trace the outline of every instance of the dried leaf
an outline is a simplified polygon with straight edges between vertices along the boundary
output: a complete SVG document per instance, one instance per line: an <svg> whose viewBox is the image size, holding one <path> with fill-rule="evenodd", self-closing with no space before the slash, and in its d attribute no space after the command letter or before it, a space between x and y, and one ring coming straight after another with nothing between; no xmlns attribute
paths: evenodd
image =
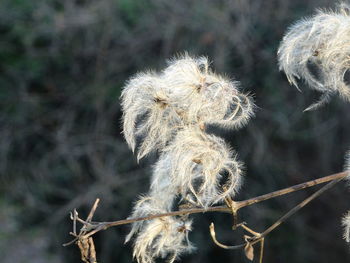
<svg viewBox="0 0 350 263"><path fill-rule="evenodd" d="M245 247L244 250L246 257L251 261L253 261L254 257L254 249L252 245L250 245L252 244L248 242Z"/></svg>

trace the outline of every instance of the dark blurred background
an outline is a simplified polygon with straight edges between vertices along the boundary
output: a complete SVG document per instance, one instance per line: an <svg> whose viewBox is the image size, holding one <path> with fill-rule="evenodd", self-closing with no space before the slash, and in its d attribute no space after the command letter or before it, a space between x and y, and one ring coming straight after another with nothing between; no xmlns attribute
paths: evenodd
<svg viewBox="0 0 350 263"><path fill-rule="evenodd" d="M257 106L256 117L244 128L238 132L214 131L225 139L239 152L239 158L246 163L245 184L236 199L240 200L341 171L344 153L350 145L350 105L336 98L327 106L315 112L302 113L318 96L302 85L303 94L289 86L285 76L278 71L276 52L284 32L292 22L313 13L315 8L334 6L334 0L222 0L218 1L116 0L89 1L85 0L1 0L0 5L0 174L0 254L3 263L80 262L79 250L74 246L63 248L62 244L70 240L71 223L68 212L76 208L84 218L96 197L102 198L94 220L107 221L127 218L137 196L147 191L154 155L139 164L121 136L121 114L119 98L123 84L134 73L148 69L163 69L166 60L180 52L187 51L192 55L209 55L217 72L225 73L241 82L244 90L254 93ZM265 247L265 262L345 262L350 260L349 248L342 238L341 217L349 208L349 193L344 184L337 186L309 205L268 236ZM210 239L208 228L210 221L216 222L218 239L227 244L240 243L241 234L230 230L231 218L229 214L201 214L195 216L194 230L189 236L198 249L193 255L181 257L181 262L248 262L241 251L226 251L215 246ZM242 209L240 217L257 231L262 231L288 210L312 193L314 188ZM130 226L120 226L95 235L99 262L132 262L131 245L122 244Z"/></svg>

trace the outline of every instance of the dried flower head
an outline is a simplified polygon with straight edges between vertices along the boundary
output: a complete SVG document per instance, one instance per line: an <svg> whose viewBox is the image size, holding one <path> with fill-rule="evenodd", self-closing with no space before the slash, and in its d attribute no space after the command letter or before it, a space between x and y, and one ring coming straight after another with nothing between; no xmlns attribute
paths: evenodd
<svg viewBox="0 0 350 263"><path fill-rule="evenodd" d="M123 113L123 130L125 139L133 151L135 150L137 137L143 137L142 142L139 148L138 155L139 160L153 150L160 149L166 145L167 141L171 138L172 134L178 127L182 126L181 119L172 104L167 85L154 73L140 73L129 80L121 95Z"/></svg>
<svg viewBox="0 0 350 263"><path fill-rule="evenodd" d="M191 231L191 226L192 222L172 217L165 217L163 218L158 218L145 223L144 228L139 233L135 241L133 255L137 260L138 262L149 263L153 263L156 257L168 258L168 262L171 263L175 261L178 257L180 255L185 252L191 252L194 248L188 239L188 232Z"/></svg>
<svg viewBox="0 0 350 263"><path fill-rule="evenodd" d="M230 148L226 144L223 139L215 136L206 134L198 128L192 127L188 127L178 133L174 140L162 153L156 167L160 171L160 167L165 168L161 173L166 174L170 181L173 188L177 189L183 198L198 206L206 207L220 201L229 196L233 196L238 190L240 186L242 170L242 165L236 159ZM154 180L152 186L158 188L155 183L159 184L159 180Z"/></svg>
<svg viewBox="0 0 350 263"><path fill-rule="evenodd" d="M183 118L186 124L194 124L199 123L214 124L229 128L236 129L246 124L249 119L253 114L253 103L249 96L239 92L239 82L231 80L222 76L216 74L210 69L208 59L204 57L194 58L185 55L179 58L169 61L169 66L163 72L162 76L166 81L173 92L172 94L178 103L177 107Z"/></svg>
<svg viewBox="0 0 350 263"><path fill-rule="evenodd" d="M138 152L138 160L154 150L161 150L173 138L177 131L188 125L203 124L215 124L227 128L236 129L246 124L249 119L253 114L253 103L249 96L239 92L239 83L215 74L210 70L208 61L205 57L192 58L186 54L179 58L169 61L168 67L160 73L141 73L130 79L123 90L121 98L122 100L124 135L130 147L135 150L137 139L141 140Z"/></svg>
<svg viewBox="0 0 350 263"><path fill-rule="evenodd" d="M332 95L336 93L344 99L350 101L350 87L346 80L346 75L350 67L350 6L344 3L339 5L337 11L329 11L319 10L313 17L302 19L289 28L280 45L278 52L278 57L280 69L284 71L290 83L298 87L297 79L302 79L312 88L321 92L324 94L318 102L310 106L307 110L312 110L322 105L328 101Z"/></svg>
<svg viewBox="0 0 350 263"><path fill-rule="evenodd" d="M173 201L176 196L171 193L167 193L165 188L165 191L160 191L151 195L141 196L134 206L132 214L129 218L134 218L145 217L151 214L156 214L165 213L170 211L173 205ZM133 223L132 228L125 240L125 243L129 242L131 238L143 228L144 228L146 222L143 221Z"/></svg>
<svg viewBox="0 0 350 263"><path fill-rule="evenodd" d="M240 186L242 166L223 139L205 133L205 124L211 124L230 129L236 129L245 124L253 114L254 106L251 97L240 92L238 83L216 74L210 70L208 59L203 57L193 58L186 54L169 62L168 67L159 73L141 73L130 79L122 93L122 99L124 135L129 146L134 150L139 143L138 160L156 149L160 154L160 158L153 168L153 174L149 193L136 202L131 218L143 217L152 214L166 213L171 212L178 197L183 204L206 207L235 194ZM139 263L152 263L158 257L168 257L171 263L182 253L193 249L188 239L188 233L191 229L191 221L180 217L155 218L145 222L135 222L126 238L126 243L135 235L134 250L134 256Z"/></svg>

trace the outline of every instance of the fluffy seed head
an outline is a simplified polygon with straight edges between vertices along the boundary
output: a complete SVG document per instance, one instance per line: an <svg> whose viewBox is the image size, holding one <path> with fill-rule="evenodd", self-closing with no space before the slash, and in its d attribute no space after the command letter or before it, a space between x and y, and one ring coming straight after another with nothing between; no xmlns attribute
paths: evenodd
<svg viewBox="0 0 350 263"><path fill-rule="evenodd" d="M221 138L204 133L199 128L189 127L178 133L174 140L162 153L156 167L163 167L165 170L161 173L168 174L172 186L179 191L183 198L191 199L197 205L206 207L217 202L222 201L225 197L234 195L238 190L240 186L242 170L242 165L236 159L231 150ZM166 162L167 166L162 165Z"/></svg>
<svg viewBox="0 0 350 263"><path fill-rule="evenodd" d="M144 217L151 214L167 213L172 211L176 198L180 197L183 203L197 206L206 207L235 194L240 186L242 167L231 150L222 139L205 133L205 124L219 125L224 128L237 129L246 123L253 114L254 106L251 97L239 91L239 83L219 75L211 71L207 57L192 58L186 54L169 62L168 67L159 73L140 73L129 80L123 90L121 98L122 100L124 135L129 146L134 150L138 144L138 160L156 149L160 154L159 160L153 167L153 174L149 193L139 199L134 208L131 218ZM181 253L193 250L187 236L191 228L191 222L184 218L170 217L165 217L146 221L134 222L130 232L126 238L126 243L135 235L134 248L134 256L139 263L153 263L156 257L168 257L169 262L173 262Z"/></svg>
<svg viewBox="0 0 350 263"><path fill-rule="evenodd" d="M153 150L162 148L171 137L172 133L176 131L177 127L181 126L181 119L173 107L169 106L172 104L166 84L154 73L140 73L129 80L123 91L121 96L123 113L123 130L125 139L134 152L137 138L141 137L141 141L138 153L139 160Z"/></svg>
<svg viewBox="0 0 350 263"><path fill-rule="evenodd" d="M134 150L138 139L141 141L138 152L138 160L154 150L162 150L178 131L189 125L214 124L227 128L236 129L246 124L249 119L253 114L254 105L250 96L239 92L239 83L228 79L214 73L210 69L207 57L192 58L186 54L170 61L168 67L159 73L141 73L130 79L124 88L121 96L122 102L124 135L129 146Z"/></svg>
<svg viewBox="0 0 350 263"><path fill-rule="evenodd" d="M336 93L346 100L350 101L350 86L345 79L350 67L350 18L349 5L345 4L341 4L336 11L331 11L319 10L313 17L302 19L289 28L280 45L278 52L278 57L280 70L284 71L290 83L298 87L297 79L302 79L312 88L325 94L318 103L313 104L307 110L315 109L328 101L331 95Z"/></svg>
<svg viewBox="0 0 350 263"><path fill-rule="evenodd" d="M164 258L168 257L168 262L170 263L174 262L177 257L183 253L192 251L194 248L188 240L188 232L191 231L191 221L185 221L172 217L166 217L162 218L158 218L147 222L145 226L138 235L135 241L133 255L139 263L153 263L156 257Z"/></svg>
<svg viewBox="0 0 350 263"><path fill-rule="evenodd" d="M173 93L172 95L178 103L178 107L186 124L209 123L235 129L240 127L245 124L253 114L253 105L251 97L240 92L239 89L239 82L231 80L215 73L210 68L208 59L204 57L194 58L185 55L179 58L169 61L169 66L164 70L162 75L168 84Z"/></svg>
<svg viewBox="0 0 350 263"><path fill-rule="evenodd" d="M158 191L156 194L154 190L150 194L145 196L141 196L134 206L132 214L129 218L134 218L145 217L151 214L158 214L165 213L170 211L173 205L173 201L176 196L166 188L162 191ZM126 236L125 243L129 242L132 237L137 233L141 231L145 226L145 221L140 221L132 224L131 232Z"/></svg>

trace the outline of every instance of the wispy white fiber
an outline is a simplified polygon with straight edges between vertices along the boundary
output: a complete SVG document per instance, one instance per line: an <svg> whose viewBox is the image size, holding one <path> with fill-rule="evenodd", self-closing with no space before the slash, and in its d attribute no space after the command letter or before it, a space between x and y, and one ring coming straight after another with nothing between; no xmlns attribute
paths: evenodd
<svg viewBox="0 0 350 263"><path fill-rule="evenodd" d="M140 159L155 149L161 149L171 137L173 132L181 125L181 119L178 114L172 106L173 102L169 96L169 89L159 76L154 73L140 73L129 80L122 93L123 123L123 131L125 139L133 151L135 150L137 139L141 137L141 142L138 151L138 159Z"/></svg>
<svg viewBox="0 0 350 263"><path fill-rule="evenodd" d="M137 260L138 262L151 263L158 257L164 258L168 258L168 262L171 263L175 261L183 252L191 252L194 248L188 239L188 233L191 229L192 221L185 221L172 217L164 217L162 218L158 218L145 223L144 227L138 234L135 241L133 255Z"/></svg>
<svg viewBox="0 0 350 263"><path fill-rule="evenodd" d="M235 156L232 151L222 139L213 135L209 135L194 127L188 127L178 133L174 140L162 153L156 167L161 166L165 169L162 173L167 174L171 181L172 187L176 188L184 198L189 198L199 206L206 207L217 202L222 201L225 197L234 196L240 186L242 170L242 164L237 161ZM169 166L161 165L165 162L169 162ZM153 182L152 186L158 189Z"/></svg>
<svg viewBox="0 0 350 263"><path fill-rule="evenodd" d="M298 87L297 79L303 79L310 87L323 93L319 101L310 106L305 110L313 110L328 102L333 94L337 94L344 99L350 102L350 86L346 79L346 74L349 74L350 64L350 5L347 3L340 3L336 11L324 10L319 10L314 16L300 20L288 30L281 43L278 51L278 55L280 70L284 71L290 83ZM344 239L350 243L350 210L344 217L342 221L344 229ZM344 171L350 171L350 150L345 157Z"/></svg>
<svg viewBox="0 0 350 263"><path fill-rule="evenodd" d="M180 200L181 204L203 207L207 207L218 202L222 202L227 197L233 197L239 189L242 175L242 165L236 158L235 154L222 139L216 136L207 134L205 128L207 124L219 126L226 129L237 129L246 124L253 115L254 104L250 96L240 91L239 83L217 74L212 71L207 58L203 57L194 58L187 54L168 61L168 66L161 72L139 73L128 81L122 92L123 126L125 139L133 151L138 150L137 158L141 159L152 151L158 151L159 159L153 167L153 173L149 192L136 203L130 218L146 217L152 214L170 213L177 205L174 200ZM126 243L134 236L134 256L139 263L153 263L157 257L168 258L168 262L172 262L182 253L192 251L193 247L188 240L188 233L191 229L191 221L180 217L164 217L145 221L135 222L126 238Z"/></svg>
<svg viewBox="0 0 350 263"><path fill-rule="evenodd" d="M349 5L344 3L339 5L336 11L324 10L319 10L314 16L300 20L290 27L283 39L278 50L278 57L280 69L284 71L290 83L298 87L297 79L303 80L312 88L326 94L321 100L308 108L307 110L315 109L328 101L332 94L337 94L344 99L350 101L350 86L345 79L345 75L350 67L350 20Z"/></svg>
<svg viewBox="0 0 350 263"><path fill-rule="evenodd" d="M128 81L122 92L123 126L125 139L134 152L138 139L140 140L138 152L138 160L152 151L162 149L178 130L188 125L201 124L216 124L228 129L237 129L246 124L252 115L254 106L251 97L240 92L238 82L230 80L214 73L210 70L207 57L192 58L186 54L170 61L168 67L159 73L139 73Z"/></svg>
<svg viewBox="0 0 350 263"><path fill-rule="evenodd" d="M253 103L251 97L240 92L240 87L239 82L234 81L214 73L210 68L208 59L204 57L194 58L185 55L179 58L169 61L169 66L164 70L162 75L173 92L173 96L178 103L178 110L184 120L185 124L206 123L218 124L226 128L235 129L239 128L245 124L253 114Z"/></svg>
<svg viewBox="0 0 350 263"><path fill-rule="evenodd" d="M345 216L344 216L342 220L342 224L344 229L343 238L347 241L345 242L350 242L350 212L349 210Z"/></svg>
<svg viewBox="0 0 350 263"><path fill-rule="evenodd" d="M175 197L175 195L171 193L169 194L165 188L165 191L156 193L153 192L153 196L151 195L141 196L134 206L132 214L129 218L136 218L145 217L152 214L158 214L170 212L173 205L173 201ZM125 243L129 242L132 237L144 227L145 221L139 221L141 222L136 222L132 224L132 228L125 240Z"/></svg>

